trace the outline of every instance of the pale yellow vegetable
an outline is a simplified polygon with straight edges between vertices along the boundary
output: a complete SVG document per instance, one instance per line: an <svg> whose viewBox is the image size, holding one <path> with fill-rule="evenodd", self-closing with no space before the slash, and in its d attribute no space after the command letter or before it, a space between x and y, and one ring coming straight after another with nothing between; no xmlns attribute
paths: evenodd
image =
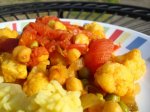
<svg viewBox="0 0 150 112"><path fill-rule="evenodd" d="M39 63L39 64L33 67L30 73L35 74L39 72L41 72L47 74L48 70L47 71L47 66L50 65L50 61L48 60L46 60Z"/></svg>
<svg viewBox="0 0 150 112"><path fill-rule="evenodd" d="M18 61L24 63L28 62L30 60L30 56L32 51L31 49L25 46L18 46L14 48L13 53L12 53L14 58Z"/></svg>
<svg viewBox="0 0 150 112"><path fill-rule="evenodd" d="M54 27L56 21L52 20L51 21L50 20L48 24L51 28L55 28Z"/></svg>
<svg viewBox="0 0 150 112"><path fill-rule="evenodd" d="M67 55L68 60L72 63L73 62L77 60L77 58L78 60L81 55L80 51L78 49L72 48L74 49L69 49Z"/></svg>
<svg viewBox="0 0 150 112"><path fill-rule="evenodd" d="M104 29L101 25L95 22L87 24L84 26L84 29L90 31L94 34L99 36L99 38L105 38Z"/></svg>
<svg viewBox="0 0 150 112"><path fill-rule="evenodd" d="M121 100L126 104L131 105L135 105L136 104L135 97L136 96L130 95L126 95L122 97L121 96Z"/></svg>
<svg viewBox="0 0 150 112"><path fill-rule="evenodd" d="M117 102L109 101L107 102L105 102L103 109L103 111L101 112L123 112L120 106Z"/></svg>
<svg viewBox="0 0 150 112"><path fill-rule="evenodd" d="M76 77L77 73L77 71L81 69L84 65L83 59L81 58L80 58L75 61L76 62L71 63L69 67L68 66L68 71L69 77Z"/></svg>
<svg viewBox="0 0 150 112"><path fill-rule="evenodd" d="M18 79L25 79L27 76L27 69L26 65L20 63L10 58L7 59L7 58L3 60L1 64L1 67L2 73L4 77L5 82L14 82Z"/></svg>
<svg viewBox="0 0 150 112"><path fill-rule="evenodd" d="M81 33L80 33L76 35L74 41L75 44L84 44L88 45L89 43L89 39L85 34Z"/></svg>
<svg viewBox="0 0 150 112"><path fill-rule="evenodd" d="M51 65L55 65L60 64L66 65L66 62L64 56L63 56L59 53L55 52L55 54L54 52L52 56L50 56L50 59Z"/></svg>
<svg viewBox="0 0 150 112"><path fill-rule="evenodd" d="M124 112L129 112L129 107L123 102L122 101L118 102L118 103L122 109L123 111Z"/></svg>
<svg viewBox="0 0 150 112"><path fill-rule="evenodd" d="M18 32L14 30L12 30L6 27L7 28L4 28L0 29L0 38L17 38L18 34Z"/></svg>
<svg viewBox="0 0 150 112"><path fill-rule="evenodd" d="M128 92L129 88L133 87L134 83L133 82L133 77L130 71L123 65L118 63L109 62L105 64L97 69L95 74L94 77L95 75L95 80L98 85L102 87L105 91L109 93L113 93L119 95L119 96L123 96Z"/></svg>
<svg viewBox="0 0 150 112"><path fill-rule="evenodd" d="M52 66L49 71L49 80L57 80L62 86L64 84L69 75L68 76L68 71L66 67L66 66L59 64L58 65Z"/></svg>
<svg viewBox="0 0 150 112"><path fill-rule="evenodd" d="M31 45L29 46L32 48L40 46L38 45L40 44L36 41L33 41Z"/></svg>
<svg viewBox="0 0 150 112"><path fill-rule="evenodd" d="M103 111L103 107L105 102L104 101L100 101L100 102L94 105L89 108L88 107L88 112L102 112Z"/></svg>
<svg viewBox="0 0 150 112"><path fill-rule="evenodd" d="M134 80L138 80L139 79L145 74L146 70L146 65L144 59L143 60L141 54L140 50L136 49L134 49L129 52L125 54L120 56L116 56L114 57L114 61L122 64L126 66L131 72L134 77Z"/></svg>
<svg viewBox="0 0 150 112"><path fill-rule="evenodd" d="M0 74L0 83L4 82L4 78L5 77L1 76L3 74Z"/></svg>
<svg viewBox="0 0 150 112"><path fill-rule="evenodd" d="M61 30L66 30L66 26L62 23L58 21L56 21L54 27L54 29Z"/></svg>
<svg viewBox="0 0 150 112"><path fill-rule="evenodd" d="M41 90L45 88L48 84L48 82L49 84L48 79L45 74L38 72L40 73L33 74L29 74L29 75L23 86L23 91L29 96L31 96L37 93Z"/></svg>
<svg viewBox="0 0 150 112"><path fill-rule="evenodd" d="M83 90L83 86L81 81L78 79L74 77L71 77L67 79L66 82L66 89L69 91L82 91Z"/></svg>
<svg viewBox="0 0 150 112"><path fill-rule="evenodd" d="M52 20L53 21L51 21L47 24L52 28L58 30L67 30L66 26L62 23L61 22Z"/></svg>
<svg viewBox="0 0 150 112"><path fill-rule="evenodd" d="M86 109L91 107L95 105L100 103L100 101L98 97L94 94L93 93L89 93L81 96L81 101L83 109Z"/></svg>

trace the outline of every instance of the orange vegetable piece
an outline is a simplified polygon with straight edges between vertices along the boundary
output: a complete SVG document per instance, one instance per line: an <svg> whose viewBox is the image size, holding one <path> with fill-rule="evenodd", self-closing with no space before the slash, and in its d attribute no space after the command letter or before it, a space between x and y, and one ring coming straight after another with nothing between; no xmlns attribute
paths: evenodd
<svg viewBox="0 0 150 112"><path fill-rule="evenodd" d="M28 63L28 65L32 67L37 65L39 63L38 58L43 55L49 55L49 54L46 48L44 47L35 47L37 48L33 48L32 51L31 55L30 60Z"/></svg>
<svg viewBox="0 0 150 112"><path fill-rule="evenodd" d="M108 39L98 39L93 41L92 41L89 46L89 50L86 54L84 58L85 65L88 67L91 72L91 73L95 73L96 69L103 64L108 61L111 57L113 50L114 46L112 41Z"/></svg>
<svg viewBox="0 0 150 112"><path fill-rule="evenodd" d="M36 39L36 35L35 34L28 31L24 31L21 35L19 41L19 45L24 45L29 47L34 40Z"/></svg>
<svg viewBox="0 0 150 112"><path fill-rule="evenodd" d="M39 17L36 19L36 23L37 22L45 24L48 24L50 20L59 21L59 19L55 16L45 16L43 17Z"/></svg>

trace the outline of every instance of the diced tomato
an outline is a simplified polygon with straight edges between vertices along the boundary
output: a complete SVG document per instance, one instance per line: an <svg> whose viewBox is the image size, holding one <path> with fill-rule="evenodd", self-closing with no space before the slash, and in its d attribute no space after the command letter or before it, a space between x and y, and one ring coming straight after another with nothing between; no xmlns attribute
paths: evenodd
<svg viewBox="0 0 150 112"><path fill-rule="evenodd" d="M50 43L45 44L45 46L49 53L53 52L56 48L57 42L54 40L50 41L48 42Z"/></svg>
<svg viewBox="0 0 150 112"><path fill-rule="evenodd" d="M28 66L32 66L31 67L35 66L39 63L38 58L43 55L49 55L49 54L46 48L44 47L35 47L37 48L33 48L32 51L30 58L30 61L28 62Z"/></svg>
<svg viewBox="0 0 150 112"><path fill-rule="evenodd" d="M60 21L59 20L56 16L43 16L45 17L40 17L36 19L36 23L37 22L45 24L48 24L50 20Z"/></svg>
<svg viewBox="0 0 150 112"><path fill-rule="evenodd" d="M72 24L68 25L70 24L66 25L67 28L69 32L74 33L72 34L77 35L79 33L81 33L81 31L80 27L76 25L70 25Z"/></svg>
<svg viewBox="0 0 150 112"><path fill-rule="evenodd" d="M51 39L59 40L70 39L72 38L70 37L74 36L70 33L66 31L60 30L51 30L49 33L48 37Z"/></svg>
<svg viewBox="0 0 150 112"><path fill-rule="evenodd" d="M92 71L90 72L94 74L97 68L102 65L110 59L114 48L113 42L111 40L107 39L99 39L92 41L89 46L89 50L85 55L84 60L85 64L89 70Z"/></svg>
<svg viewBox="0 0 150 112"><path fill-rule="evenodd" d="M81 53L81 54L85 54L87 52L88 48L89 47L85 44L72 44L67 48L69 49L73 49L74 48L78 49Z"/></svg>
<svg viewBox="0 0 150 112"><path fill-rule="evenodd" d="M34 40L36 39L36 35L28 31L24 31L19 38L20 38L19 41L19 45L24 45L29 47Z"/></svg>
<svg viewBox="0 0 150 112"><path fill-rule="evenodd" d="M23 30L23 31L27 31L31 33L36 35L37 33L38 32L29 25L27 25Z"/></svg>
<svg viewBox="0 0 150 112"><path fill-rule="evenodd" d="M41 23L32 23L32 22L28 25L30 26L35 30L36 30L38 35L44 35L42 36L48 35L51 30L51 28L47 25L45 25Z"/></svg>
<svg viewBox="0 0 150 112"><path fill-rule="evenodd" d="M121 46L120 45L116 45L115 43L114 47L114 51L118 50Z"/></svg>

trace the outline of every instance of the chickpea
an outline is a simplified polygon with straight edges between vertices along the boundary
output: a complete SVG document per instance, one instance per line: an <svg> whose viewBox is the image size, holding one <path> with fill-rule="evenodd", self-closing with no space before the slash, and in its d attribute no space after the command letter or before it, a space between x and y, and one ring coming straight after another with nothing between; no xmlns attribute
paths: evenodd
<svg viewBox="0 0 150 112"><path fill-rule="evenodd" d="M102 112L123 112L119 104L116 102L111 101L107 101L106 103L105 101L104 107Z"/></svg>
<svg viewBox="0 0 150 112"><path fill-rule="evenodd" d="M69 49L67 55L68 58L71 63L76 61L78 58L79 60L79 58L81 55L80 51L78 49L72 48L74 49Z"/></svg>
<svg viewBox="0 0 150 112"><path fill-rule="evenodd" d="M67 79L66 82L66 89L72 91L82 91L83 90L83 86L81 81L78 79L74 77L71 77Z"/></svg>
<svg viewBox="0 0 150 112"><path fill-rule="evenodd" d="M15 58L20 62L25 63L29 61L30 60L30 56L32 51L31 49L25 46L18 46L14 48L13 53L12 53L14 58Z"/></svg>
<svg viewBox="0 0 150 112"><path fill-rule="evenodd" d="M88 46L89 42L89 38L84 34L80 33L81 34L76 35L75 40L75 44L87 44Z"/></svg>

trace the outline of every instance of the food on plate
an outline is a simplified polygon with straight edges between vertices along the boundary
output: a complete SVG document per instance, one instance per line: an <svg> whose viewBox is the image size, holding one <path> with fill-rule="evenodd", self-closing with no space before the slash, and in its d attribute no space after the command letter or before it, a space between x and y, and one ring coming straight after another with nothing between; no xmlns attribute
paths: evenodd
<svg viewBox="0 0 150 112"><path fill-rule="evenodd" d="M131 72L134 78L134 80L138 80L139 79L144 75L146 70L145 61L142 59L140 50L136 49L132 50L132 51L127 53L123 55L114 57L114 61L122 64L126 66Z"/></svg>
<svg viewBox="0 0 150 112"><path fill-rule="evenodd" d="M127 69L124 65L114 62L115 63L111 62L107 62L109 63L106 63L96 70L95 75L94 75L96 83L102 87L102 89L109 93L113 93L119 96L123 96L128 92L129 88L133 88L134 83L133 80L133 76L129 70L130 69Z"/></svg>
<svg viewBox="0 0 150 112"><path fill-rule="evenodd" d="M13 30L10 29L6 27L7 28L0 29L0 38L17 38L18 34L19 35L17 31Z"/></svg>
<svg viewBox="0 0 150 112"><path fill-rule="evenodd" d="M14 82L18 79L25 79L27 76L27 66L21 63L20 63L12 58L11 54L7 53L3 53L1 56L2 60L1 61L1 68L2 74L4 77L5 82Z"/></svg>
<svg viewBox="0 0 150 112"><path fill-rule="evenodd" d="M103 27L98 23L95 22L86 24L85 26L74 25L66 21L62 21L58 18L54 16L45 16L43 17L39 17L34 21L25 26L21 34L17 35L16 31L12 31L6 28L0 30L3 35L0 41L0 65L0 111L3 112L9 111L10 112L78 112L133 112L138 110L135 100L135 96L140 91L140 87L137 81L143 76L146 70L146 66L145 62L142 58L141 53L138 49L134 49L120 56L115 55L114 51L122 46L116 44L111 40L106 38ZM8 47L6 43L12 43L13 46ZM13 37L13 41L9 39Z"/></svg>
<svg viewBox="0 0 150 112"><path fill-rule="evenodd" d="M29 75L26 81L24 82L23 87L23 91L29 96L31 96L37 93L41 90L45 88L48 84L49 82L48 83L48 78L42 73L38 72L40 73L31 74L33 73L29 74Z"/></svg>
<svg viewBox="0 0 150 112"><path fill-rule="evenodd" d="M56 81L52 80L54 81L49 82L48 85L47 85L36 94L31 96L27 96L22 90L21 86L18 84L13 84L1 83L0 86L0 103L1 107L0 108L0 112L83 112L83 110L80 99L81 92L77 91L68 91L64 90L60 84ZM65 104L64 102L65 100Z"/></svg>

